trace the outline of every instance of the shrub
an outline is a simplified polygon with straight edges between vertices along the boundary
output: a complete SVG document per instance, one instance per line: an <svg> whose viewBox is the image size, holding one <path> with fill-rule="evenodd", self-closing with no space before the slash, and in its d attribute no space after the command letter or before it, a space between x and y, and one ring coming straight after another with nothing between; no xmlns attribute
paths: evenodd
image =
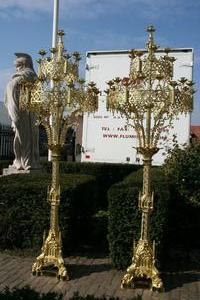
<svg viewBox="0 0 200 300"><path fill-rule="evenodd" d="M85 174L95 176L96 180L96 196L95 198L96 212L99 210L107 210L107 192L111 185L124 179L125 176L136 170L140 167L137 165L122 164L100 163L75 162L66 162L64 161L60 163L60 168L62 173L68 173ZM51 172L51 163L47 162L43 162L42 165L47 172Z"/></svg>
<svg viewBox="0 0 200 300"><path fill-rule="evenodd" d="M137 167L126 165L103 164L77 163L61 162L61 171L62 187L60 211L60 226L62 233L63 243L63 247L65 251L69 250L83 253L93 251L97 252L101 251L107 253L108 249L107 236L107 191L111 184L121 179ZM51 179L50 173L46 174L41 172L34 175L14 175L6 177L2 177L0 180L1 187L0 196L1 209L0 214L0 240L1 248L32 248L41 246L43 231L46 227L48 231L50 208L46 200L47 188ZM44 169L51 171L51 163L43 162ZM84 171L91 175L84 175ZM101 240L101 247L99 247L99 240ZM70 172L73 174L65 174Z"/></svg>
<svg viewBox="0 0 200 300"><path fill-rule="evenodd" d="M123 179L122 178L135 170L136 170L140 167L138 165L124 164L101 163L81 162L71 162L61 161L60 166L61 172L64 173L76 173L99 176L104 176L114 178L112 177L118 178L117 180ZM42 163L43 167L47 172L51 172L51 163L46 161L45 161L43 162Z"/></svg>
<svg viewBox="0 0 200 300"><path fill-rule="evenodd" d="M100 210L92 216L90 229L89 229L88 233L88 237L90 241L92 247L95 252L99 254L104 255L108 253L108 242L107 238L108 230L108 218L109 212Z"/></svg>
<svg viewBox="0 0 200 300"><path fill-rule="evenodd" d="M94 295L80 296L78 292L75 292L72 298L68 299L71 300L120 300L120 298L116 297L106 297L108 296L95 297ZM143 299L142 295L139 295L129 298L129 300L141 300Z"/></svg>
<svg viewBox="0 0 200 300"><path fill-rule="evenodd" d="M200 206L200 175L199 177L200 171L200 142L197 142L180 149L177 145L170 153L165 161L164 168L165 172L170 179L171 184L178 188L179 194L185 198L189 202L196 207Z"/></svg>
<svg viewBox="0 0 200 300"><path fill-rule="evenodd" d="M0 203L1 207L0 212L0 244L1 248L40 248L42 244L43 229L49 229L49 219L50 207L46 200L47 188L50 182L50 175L38 173L37 174L21 175L13 175L0 178ZM79 236L85 237L85 225L88 218L94 214L95 210L93 204L95 181L94 177L85 175L70 175L64 174L61 179L61 198L59 223L62 232L63 244L63 249L65 252L70 250L74 245ZM76 228L74 224L79 224ZM77 233L77 227L80 229Z"/></svg>
<svg viewBox="0 0 200 300"><path fill-rule="evenodd" d="M0 300L63 300L64 298L63 294L59 294L52 292L50 292L46 294L40 293L36 291L28 286L26 286L22 288L15 288L11 290L9 288L5 288L4 290L0 292ZM92 295L82 296L80 296L78 292L73 293L75 294L68 300L119 300L119 298L117 297L109 297L109 298L105 296L100 297L96 297ZM131 300L142 300L142 296L141 295L137 295L137 296L131 298Z"/></svg>
<svg viewBox="0 0 200 300"><path fill-rule="evenodd" d="M123 182L113 185L108 192L109 208L108 235L110 254L113 264L118 269L127 267L131 263L133 244L133 240L137 241L140 236L141 213L138 209L138 195L142 185L142 170L140 170L128 176ZM159 263L163 262L163 249L165 246L165 236L167 231L169 198L168 185L160 168L152 168L152 187L155 192L154 203L154 209L150 219L150 232L151 240L155 240L156 244L156 257L159 257Z"/></svg>
<svg viewBox="0 0 200 300"><path fill-rule="evenodd" d="M169 243L173 248L178 247L184 249L189 253L192 249L196 248L200 249L200 242L196 235L200 230L200 176L200 142L196 142L181 149L177 146L172 150L166 160L163 168L170 181L171 197L172 198L170 210L170 224Z"/></svg>
<svg viewBox="0 0 200 300"><path fill-rule="evenodd" d="M61 294L57 294L53 292L50 292L46 294L41 294L36 291L28 286L26 286L20 289L19 288L15 288L11 290L9 288L5 288L4 290L0 292L0 299L3 300L62 300L63 298L63 296Z"/></svg>

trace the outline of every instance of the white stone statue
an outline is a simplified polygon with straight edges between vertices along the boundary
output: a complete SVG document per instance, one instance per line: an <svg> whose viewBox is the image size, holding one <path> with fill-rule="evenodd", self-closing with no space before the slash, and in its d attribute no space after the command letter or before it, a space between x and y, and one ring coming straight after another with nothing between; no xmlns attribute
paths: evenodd
<svg viewBox="0 0 200 300"><path fill-rule="evenodd" d="M7 109L12 122L12 126L15 133L14 141L13 146L15 157L12 167L18 170L26 170L35 169L39 168L39 140L38 126L35 125L36 121L34 114L28 111L20 110L19 104L20 98L20 91L19 84L24 80L29 81L33 81L36 75L34 71L33 66L32 59L30 55L23 53L15 53L16 57L15 63L16 71L9 83L8 83L5 94L5 105Z"/></svg>

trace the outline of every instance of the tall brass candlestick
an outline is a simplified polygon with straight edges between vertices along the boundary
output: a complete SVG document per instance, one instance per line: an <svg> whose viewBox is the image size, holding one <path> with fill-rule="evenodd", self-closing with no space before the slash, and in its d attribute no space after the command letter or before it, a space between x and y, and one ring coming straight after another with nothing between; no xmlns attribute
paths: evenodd
<svg viewBox="0 0 200 300"><path fill-rule="evenodd" d="M149 33L149 40L147 44L147 51L140 51L134 50L130 51L130 58L131 58L129 78L117 78L108 82L107 99L107 108L113 112L120 112L128 121L129 125L133 127L136 132L139 144L138 151L143 157L143 188L139 196L139 208L142 212L141 231L140 238L136 246L133 250L132 264L128 269L122 280L121 287L134 286L138 280L150 280L152 289L156 289L160 290L164 287L158 271L155 265L155 243L151 243L149 235L149 218L153 208L153 200L154 196L151 190L151 168L152 158L159 150L157 147L161 133L161 129L169 128L173 121L174 117L182 113L188 113L192 111L193 87L193 83L183 77L177 82L173 80L173 69L174 57L169 55L171 49L165 48L165 55L158 58L156 52L158 48L155 44L153 35L155 30L153 26L149 26L147 30Z"/></svg>
<svg viewBox="0 0 200 300"><path fill-rule="evenodd" d="M60 194L59 163L61 154L61 150L65 142L66 133L68 128L76 124L78 116L84 112L94 112L98 107L98 94L99 92L94 83L90 83L85 88L85 82L78 77L78 63L80 59L80 55L76 52L73 59L70 60L70 56L65 53L62 39L65 32L59 30L58 35L59 38L57 47L51 49L52 56L45 58L46 53L43 49L39 52L43 59L38 59L38 77L34 83L27 82L23 82L21 86L20 99L20 104L22 109L27 109L34 112L38 118L38 122L42 124L46 130L49 150L52 150L52 178L51 185L48 192L48 200L51 206L50 217L50 227L47 237L44 233L42 251L36 260L32 267L32 272L38 274L42 274L43 269L49 266L53 266L58 269L57 278L69 279L62 255L62 249L61 232L59 228L58 212L60 201Z"/></svg>

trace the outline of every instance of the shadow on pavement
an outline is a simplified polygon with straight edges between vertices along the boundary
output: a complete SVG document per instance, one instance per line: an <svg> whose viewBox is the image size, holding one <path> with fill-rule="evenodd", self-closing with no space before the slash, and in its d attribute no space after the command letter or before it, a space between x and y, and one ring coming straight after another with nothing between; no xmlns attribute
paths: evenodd
<svg viewBox="0 0 200 300"><path fill-rule="evenodd" d="M68 269L70 274L70 278L73 279L79 279L79 278L87 276L93 273L99 273L109 271L113 269L112 265L110 264L103 263L101 264L88 265L84 264L70 264L68 265Z"/></svg>
<svg viewBox="0 0 200 300"><path fill-rule="evenodd" d="M181 287L185 284L194 283L200 281L200 272L193 271L195 272L189 271L191 272L169 273L162 274L162 278L164 283L165 289L166 293L167 292L176 288Z"/></svg>

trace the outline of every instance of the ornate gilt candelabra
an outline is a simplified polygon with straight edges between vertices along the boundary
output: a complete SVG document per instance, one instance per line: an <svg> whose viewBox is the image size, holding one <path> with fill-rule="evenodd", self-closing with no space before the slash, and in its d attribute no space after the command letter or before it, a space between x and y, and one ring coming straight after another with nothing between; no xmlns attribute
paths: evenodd
<svg viewBox="0 0 200 300"><path fill-rule="evenodd" d="M181 113L187 113L192 110L193 86L192 82L182 77L179 81L173 81L173 65L175 58L169 55L170 49L165 49L163 56L156 56L156 52L158 48L155 44L153 35L155 30L153 26L149 26L147 30L149 33L149 40L147 44L147 51L130 50L130 55L131 61L129 78L117 78L108 82L109 87L107 91L107 106L109 110L120 112L127 120L130 126L132 126L136 132L139 143L138 151L143 157L143 188L139 196L139 208L142 212L141 231L141 236L136 246L133 250L133 254L132 263L122 280L121 287L134 286L138 280L146 280L151 281L152 289L162 289L163 285L162 281L159 276L159 273L155 265L155 245L151 243L149 235L149 216L153 209L153 203L154 195L151 189L151 176L150 172L153 155L159 151L158 147L158 142L162 131L167 127L171 125L174 117Z"/></svg>
<svg viewBox="0 0 200 300"><path fill-rule="evenodd" d="M49 148L52 152L52 181L48 191L48 200L51 206L50 221L50 227L47 238L44 233L42 251L36 260L32 267L32 272L38 274L42 273L42 269L50 265L58 268L57 274L58 278L68 279L68 275L64 263L62 255L61 233L59 229L58 214L58 210L60 202L59 163L61 153L61 149L65 142L66 131L71 126L76 124L77 116L85 112L92 112L96 110L98 106L98 94L99 92L94 83L90 82L86 88L84 81L79 79L78 72L78 64L81 56L76 52L71 56L65 51L62 39L64 32L59 30L58 35L59 38L57 47L51 49L51 57L45 58L46 53L43 49L38 53L43 57L37 61L38 63L38 75L34 83L26 82L22 82L21 86L20 103L22 109L26 109L34 112L38 118L38 122L42 124L46 130Z"/></svg>

